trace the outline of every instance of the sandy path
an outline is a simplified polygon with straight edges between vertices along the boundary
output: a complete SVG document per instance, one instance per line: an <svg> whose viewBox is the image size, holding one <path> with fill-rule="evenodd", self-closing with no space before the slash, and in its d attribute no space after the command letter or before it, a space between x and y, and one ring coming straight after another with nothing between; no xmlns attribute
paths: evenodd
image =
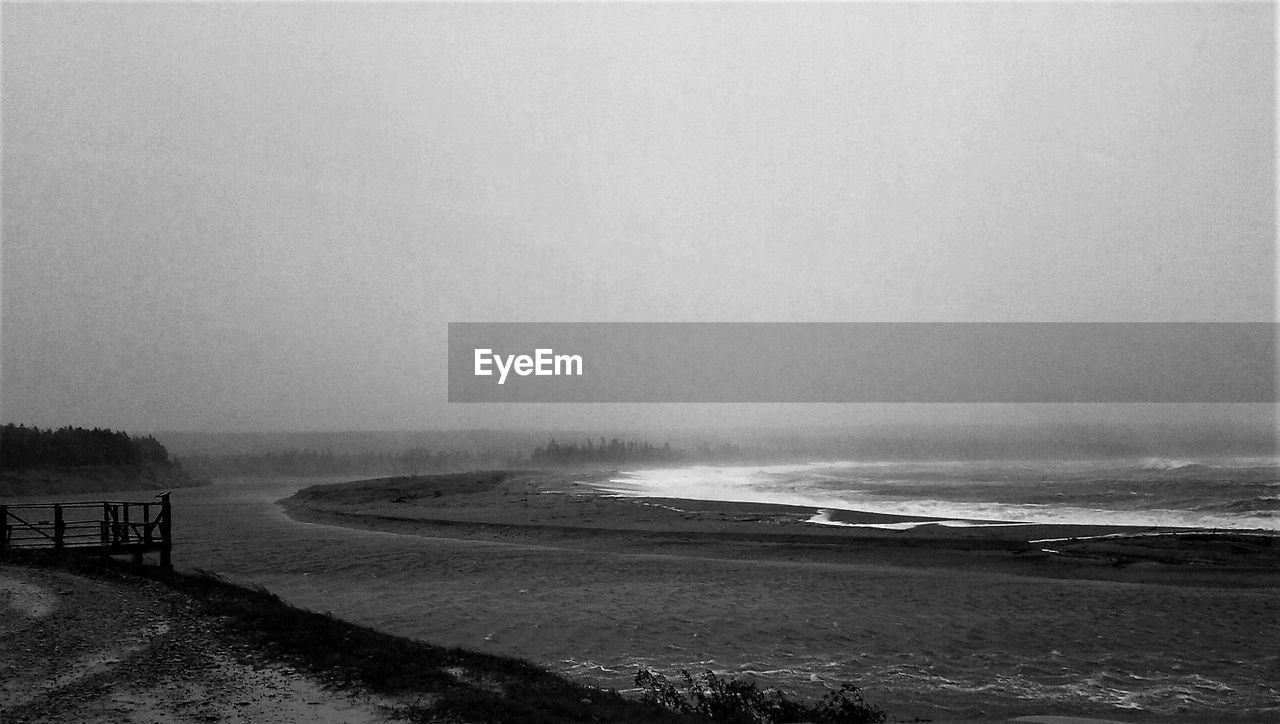
<svg viewBox="0 0 1280 724"><path fill-rule="evenodd" d="M0 565L0 675L0 722L76 721L88 724L126 722L318 722L387 722L371 699L326 690L298 673L256 661L220 636L213 624L194 613L181 595L150 582L115 583L40 569Z"/></svg>
<svg viewBox="0 0 1280 724"><path fill-rule="evenodd" d="M55 594L46 588L10 575L0 575L0 612L4 612L0 619L0 635L5 635L24 627L30 622L48 616L55 608Z"/></svg>

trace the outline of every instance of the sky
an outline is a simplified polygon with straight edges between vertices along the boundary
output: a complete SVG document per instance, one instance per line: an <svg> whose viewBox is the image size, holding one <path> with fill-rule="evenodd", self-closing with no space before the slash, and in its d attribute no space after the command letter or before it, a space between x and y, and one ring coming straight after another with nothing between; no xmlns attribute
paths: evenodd
<svg viewBox="0 0 1280 724"><path fill-rule="evenodd" d="M448 322L1255 322L1275 320L1275 9L1270 3L531 3L230 3L5 3L0 11L0 98L3 200L0 251L0 421L149 430L317 430L626 425L1081 419L1274 420L1273 405L1088 406L820 405L510 405L446 403L446 337Z"/></svg>

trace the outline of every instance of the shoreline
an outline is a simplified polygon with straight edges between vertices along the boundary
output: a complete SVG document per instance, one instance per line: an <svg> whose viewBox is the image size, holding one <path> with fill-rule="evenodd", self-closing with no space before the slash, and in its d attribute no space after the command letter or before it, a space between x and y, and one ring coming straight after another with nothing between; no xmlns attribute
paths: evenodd
<svg viewBox="0 0 1280 724"><path fill-rule="evenodd" d="M964 520L960 526L935 518L782 504L620 496L597 490L591 478L607 477L611 472L527 472L473 473L382 478L308 487L278 503L295 520L424 536L591 549L619 553L655 553L695 557L944 568L962 564L1024 575L1195 585L1208 584L1254 588L1280 586L1280 535L1251 531ZM814 522L824 513L838 525Z"/></svg>

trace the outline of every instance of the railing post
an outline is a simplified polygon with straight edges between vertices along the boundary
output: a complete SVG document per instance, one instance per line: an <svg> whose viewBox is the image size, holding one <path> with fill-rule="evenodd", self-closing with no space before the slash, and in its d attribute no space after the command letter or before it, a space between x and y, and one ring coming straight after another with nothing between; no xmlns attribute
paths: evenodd
<svg viewBox="0 0 1280 724"><path fill-rule="evenodd" d="M131 516L130 514L131 504L126 502L121 504L123 508L123 522L124 542L127 546L136 544L134 533L131 527ZM132 553L132 558L135 564L142 564L142 555L136 548Z"/></svg>
<svg viewBox="0 0 1280 724"><path fill-rule="evenodd" d="M165 493L159 496L161 500L160 527L160 533L162 540L162 545L160 553L160 566L167 570L172 570L171 557L172 537L171 532L172 518L170 498L170 493Z"/></svg>
<svg viewBox="0 0 1280 724"><path fill-rule="evenodd" d="M143 542L149 546L153 541L153 523L150 514L151 503L143 503Z"/></svg>
<svg viewBox="0 0 1280 724"><path fill-rule="evenodd" d="M7 547L9 539L9 531L7 505L0 505L0 553L3 553Z"/></svg>
<svg viewBox="0 0 1280 724"><path fill-rule="evenodd" d="M64 542L65 524L63 518L62 504L54 504L54 536L55 548L61 550L64 546Z"/></svg>
<svg viewBox="0 0 1280 724"><path fill-rule="evenodd" d="M107 555L105 549L110 546L110 529L111 507L109 503L104 501L102 505L102 519L100 523L100 531L101 545L104 549L103 556Z"/></svg>

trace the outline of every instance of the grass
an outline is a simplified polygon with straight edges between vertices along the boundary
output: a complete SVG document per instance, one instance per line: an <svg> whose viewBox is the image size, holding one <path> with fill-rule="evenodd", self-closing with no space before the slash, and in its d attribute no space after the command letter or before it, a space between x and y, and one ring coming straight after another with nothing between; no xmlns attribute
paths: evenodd
<svg viewBox="0 0 1280 724"><path fill-rule="evenodd" d="M681 684L673 684L663 674L643 669L636 674L635 683L643 692L642 701L676 712L696 715L706 720L734 724L775 724L781 722L811 722L815 724L878 724L885 721L886 715L877 707L868 703L858 688L846 683L837 691L828 694L815 703L800 702L790 699L776 689L761 690L754 682L737 679L722 679L708 669L696 675L680 670Z"/></svg>

